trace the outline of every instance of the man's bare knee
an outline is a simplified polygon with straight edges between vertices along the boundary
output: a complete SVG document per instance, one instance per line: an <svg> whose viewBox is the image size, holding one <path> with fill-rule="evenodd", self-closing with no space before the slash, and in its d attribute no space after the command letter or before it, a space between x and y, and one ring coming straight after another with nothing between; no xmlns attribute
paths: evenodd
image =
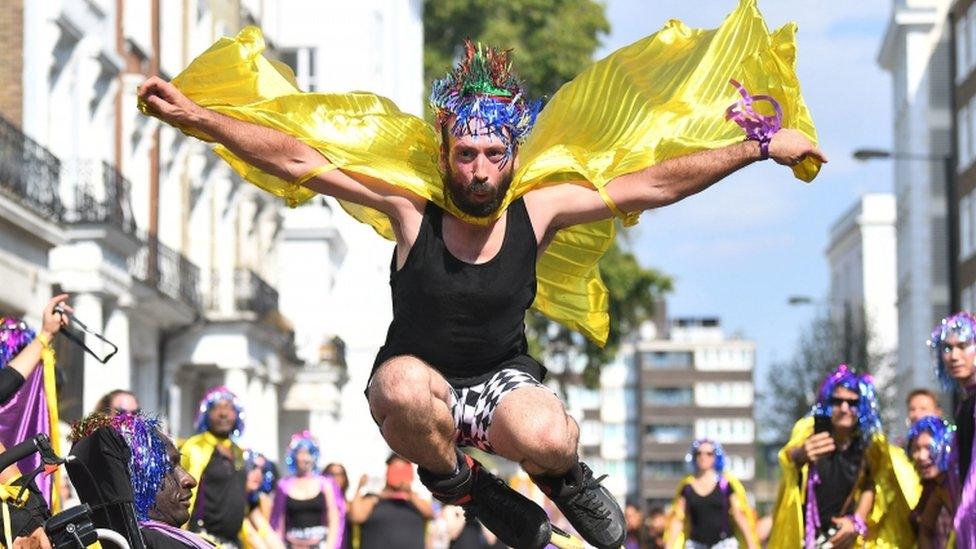
<svg viewBox="0 0 976 549"><path fill-rule="evenodd" d="M378 368L369 387L368 400L372 414L379 422L392 413L409 413L419 408L428 407L434 392L434 386L431 375L433 370L421 360L411 356L397 356L386 361Z"/></svg>

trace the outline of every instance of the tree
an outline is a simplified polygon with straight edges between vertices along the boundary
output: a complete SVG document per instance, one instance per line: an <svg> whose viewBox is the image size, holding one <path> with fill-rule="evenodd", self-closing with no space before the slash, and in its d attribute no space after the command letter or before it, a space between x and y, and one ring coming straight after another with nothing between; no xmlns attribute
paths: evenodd
<svg viewBox="0 0 976 549"><path fill-rule="evenodd" d="M514 50L516 72L525 82L526 89L530 96L551 96L560 86L574 77L591 63L593 54L600 43L599 36L608 32L610 28L602 4L592 0L512 0L504 2L496 0L425 0L424 5L424 67L427 82L443 76L459 56L464 38Z"/></svg>
<svg viewBox="0 0 976 549"><path fill-rule="evenodd" d="M801 334L795 353L790 359L773 364L767 374L765 386L760 395L762 406L760 414L765 431L762 436L772 441L784 441L788 439L794 422L808 413L815 402L819 387L825 376L840 364L845 363L860 373L871 373L875 378L883 416L888 424L893 418L892 400L894 381L890 373L893 368L889 354L874 350L870 320L863 310L847 311L842 319L825 312L812 321L809 329Z"/></svg>
<svg viewBox="0 0 976 549"><path fill-rule="evenodd" d="M589 65L602 35L610 31L602 4L593 0L512 0L504 3L494 0L426 0L424 4L425 72L428 83L443 76L459 56L464 38L514 50L515 71L524 81L526 91L530 97L550 96ZM671 279L656 270L642 267L634 255L615 242L600 261L601 274L610 292L610 337L603 348L533 312L525 317L532 355L567 363L582 355L587 363L582 378L588 387L598 384L600 367L613 359L622 335L635 328L653 313L653 303L671 290ZM560 381L565 382L570 370L566 368Z"/></svg>

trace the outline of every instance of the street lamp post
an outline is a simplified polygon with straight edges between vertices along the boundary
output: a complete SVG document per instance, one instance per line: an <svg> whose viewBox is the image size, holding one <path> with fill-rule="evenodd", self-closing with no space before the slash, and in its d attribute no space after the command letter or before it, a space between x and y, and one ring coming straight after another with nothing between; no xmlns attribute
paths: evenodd
<svg viewBox="0 0 976 549"><path fill-rule="evenodd" d="M945 189L948 266L949 305L949 314L953 314L961 309L958 277L959 231L958 209L956 199L956 186L954 166L954 158L950 155L933 155L914 153L895 152L878 149L860 149L853 152L853 157L858 160L863 161L878 159L905 160L938 163L942 163Z"/></svg>

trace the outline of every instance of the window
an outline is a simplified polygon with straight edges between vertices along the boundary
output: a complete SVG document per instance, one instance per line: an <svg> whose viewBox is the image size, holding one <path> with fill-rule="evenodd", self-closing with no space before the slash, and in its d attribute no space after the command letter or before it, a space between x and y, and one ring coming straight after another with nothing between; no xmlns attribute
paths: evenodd
<svg viewBox="0 0 976 549"><path fill-rule="evenodd" d="M693 390L689 387L663 387L659 388L653 388L644 390L644 404L658 406L676 406L689 405L693 404Z"/></svg>
<svg viewBox="0 0 976 549"><path fill-rule="evenodd" d="M312 47L300 47L302 48L281 49L279 52L280 59L294 71L298 87L303 90L310 91L316 91L316 49Z"/></svg>
<svg viewBox="0 0 976 549"><path fill-rule="evenodd" d="M650 351L641 353L641 361L643 369L691 369L693 362L693 356L691 352L680 352Z"/></svg>
<svg viewBox="0 0 976 549"><path fill-rule="evenodd" d="M668 443L674 443L692 440L693 431L691 425L683 424L663 424L661 425L650 425L646 427L646 434L653 442Z"/></svg>
<svg viewBox="0 0 976 549"><path fill-rule="evenodd" d="M969 72L969 58L968 60L969 45L968 14L965 16L961 17L956 21L954 30L955 34L956 47L957 69L955 77L957 82L962 81Z"/></svg>
<svg viewBox="0 0 976 549"><path fill-rule="evenodd" d="M683 476L686 472L686 467L684 461L661 461L659 462L646 462L644 465L644 476L651 479L661 480L674 478Z"/></svg>
<svg viewBox="0 0 976 549"><path fill-rule="evenodd" d="M959 207L960 217L959 216L961 238L959 259L964 260L972 254L973 247L972 228L972 220L971 195L967 194L960 199Z"/></svg>

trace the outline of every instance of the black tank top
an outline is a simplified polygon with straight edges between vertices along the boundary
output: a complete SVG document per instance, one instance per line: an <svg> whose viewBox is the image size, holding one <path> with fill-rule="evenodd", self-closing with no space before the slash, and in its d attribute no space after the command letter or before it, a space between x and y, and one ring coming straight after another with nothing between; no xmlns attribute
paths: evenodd
<svg viewBox="0 0 976 549"><path fill-rule="evenodd" d="M728 486L728 492L722 488L721 483L716 483L712 492L705 496L698 495L689 483L684 487L682 494L685 498L687 510L690 520L691 531L688 539L710 546L732 536L732 532L729 514L731 491L731 486Z"/></svg>
<svg viewBox="0 0 976 549"><path fill-rule="evenodd" d="M326 507L326 501L323 493L319 492L314 498L298 500L287 495L286 502L286 525L287 529L298 528L306 528L325 525L323 519Z"/></svg>
<svg viewBox="0 0 976 549"><path fill-rule="evenodd" d="M395 251L391 267L393 317L385 343L378 353L373 369L395 355L414 355L434 367L454 386L464 386L482 382L504 362L527 356L524 315L535 299L537 243L523 200L519 198L508 207L505 232L502 245L494 257L482 264L469 264L458 259L447 249L443 237L443 209L428 201L417 238L402 268L397 271Z"/></svg>

